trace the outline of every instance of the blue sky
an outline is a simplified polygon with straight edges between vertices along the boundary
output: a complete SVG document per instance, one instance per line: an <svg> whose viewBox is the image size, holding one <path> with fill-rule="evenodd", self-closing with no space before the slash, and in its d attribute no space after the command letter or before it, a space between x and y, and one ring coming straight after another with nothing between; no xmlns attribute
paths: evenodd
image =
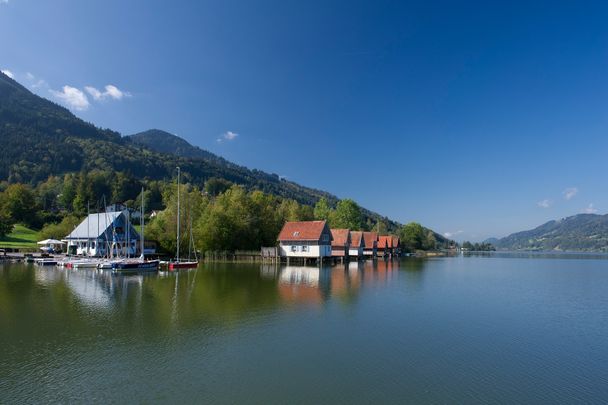
<svg viewBox="0 0 608 405"><path fill-rule="evenodd" d="M68 1L0 0L0 67L40 95L65 104L84 120L128 134L151 128L165 129L237 163L281 175L308 186L324 189L402 222L414 220L458 239L479 240L533 227L548 220L584 212L605 213L608 208L608 188L605 181L608 165L608 3L600 2L304 1Z"/></svg>

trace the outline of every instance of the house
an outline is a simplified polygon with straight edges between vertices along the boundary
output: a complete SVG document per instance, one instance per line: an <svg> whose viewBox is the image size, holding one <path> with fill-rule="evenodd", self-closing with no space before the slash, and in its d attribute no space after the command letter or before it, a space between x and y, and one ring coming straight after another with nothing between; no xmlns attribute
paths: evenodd
<svg viewBox="0 0 608 405"><path fill-rule="evenodd" d="M350 237L351 241L349 249L349 257L357 259L363 257L365 244L363 236L363 232L359 231L354 231L350 233Z"/></svg>
<svg viewBox="0 0 608 405"><path fill-rule="evenodd" d="M391 256L392 252L392 237L390 236L379 236L377 246L377 255L380 257L386 257Z"/></svg>
<svg viewBox="0 0 608 405"><path fill-rule="evenodd" d="M400 239L398 236L392 236L392 241L393 255L396 256L401 256L401 252Z"/></svg>
<svg viewBox="0 0 608 405"><path fill-rule="evenodd" d="M378 238L377 233L373 232L363 232L364 246L364 257L375 257L377 254L377 244Z"/></svg>
<svg viewBox="0 0 608 405"><path fill-rule="evenodd" d="M350 229L331 229L332 239L331 247L332 251L331 253L332 257L348 257L349 249L351 241L350 236Z"/></svg>
<svg viewBox="0 0 608 405"><path fill-rule="evenodd" d="M284 257L316 258L331 257L331 249L332 235L326 221L297 221L285 223L278 237L279 245L280 255Z"/></svg>
<svg viewBox="0 0 608 405"><path fill-rule="evenodd" d="M67 249L68 253L73 254L98 257L105 256L111 253L111 256L134 256L138 254L140 236L128 219L129 218L127 210L90 214L68 235L63 240L67 245Z"/></svg>

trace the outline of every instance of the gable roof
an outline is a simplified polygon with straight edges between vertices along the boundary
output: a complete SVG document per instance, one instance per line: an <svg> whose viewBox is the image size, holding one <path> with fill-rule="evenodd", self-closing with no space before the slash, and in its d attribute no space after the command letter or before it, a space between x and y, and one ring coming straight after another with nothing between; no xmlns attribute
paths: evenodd
<svg viewBox="0 0 608 405"><path fill-rule="evenodd" d="M377 242L378 238L377 233L373 232L365 232L363 233L364 243L364 247L370 249L374 248L374 242Z"/></svg>
<svg viewBox="0 0 608 405"><path fill-rule="evenodd" d="M64 239L88 239L97 238L103 235L121 215L123 212L115 211L113 212L90 214L68 235ZM132 239L138 239L139 236L134 227L131 227L130 231ZM107 236L111 238L111 234Z"/></svg>
<svg viewBox="0 0 608 405"><path fill-rule="evenodd" d="M278 241L319 241L324 233L329 234L330 241L332 238L325 221L291 221L285 223L278 237Z"/></svg>
<svg viewBox="0 0 608 405"><path fill-rule="evenodd" d="M332 246L338 246L343 247L349 244L350 244L350 230L348 229L331 229L332 239L333 239L332 244Z"/></svg>
<svg viewBox="0 0 608 405"><path fill-rule="evenodd" d="M392 237L390 236L379 236L378 244L378 248L392 248Z"/></svg>
<svg viewBox="0 0 608 405"><path fill-rule="evenodd" d="M359 247L364 246L363 233L364 232L358 231L352 231L351 233L350 231L351 242L351 246L354 247Z"/></svg>
<svg viewBox="0 0 608 405"><path fill-rule="evenodd" d="M400 238L397 236L392 236L392 247L395 248L399 247L400 245Z"/></svg>

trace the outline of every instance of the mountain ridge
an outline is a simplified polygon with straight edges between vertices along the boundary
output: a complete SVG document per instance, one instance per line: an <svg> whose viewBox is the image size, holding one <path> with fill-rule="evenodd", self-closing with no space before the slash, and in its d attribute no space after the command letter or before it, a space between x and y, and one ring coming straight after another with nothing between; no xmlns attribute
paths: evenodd
<svg viewBox="0 0 608 405"><path fill-rule="evenodd" d="M4 142L5 152L0 162L0 178L8 181L35 184L46 180L49 176L86 171L105 170L124 171L140 179L169 180L174 176L176 166L181 166L185 181L190 181L200 185L210 178L222 178L251 190L258 190L283 198L290 198L307 205L313 205L324 196L333 207L340 200L331 193L304 186L265 172L240 166L190 144L177 136L161 130L145 131L134 136L123 136L115 131L100 128L77 117L68 109L37 95L4 74L0 72L0 138ZM362 207L363 218L370 224L379 221L385 222L390 232L394 232L400 227L399 223ZM161 152L143 144L147 138L165 136L169 143L155 148L165 147L165 151ZM179 150L167 150L177 146Z"/></svg>
<svg viewBox="0 0 608 405"><path fill-rule="evenodd" d="M498 239L491 238L493 245L498 249L505 250L563 251L608 251L608 215L582 213L555 220L549 221L533 229L517 232Z"/></svg>

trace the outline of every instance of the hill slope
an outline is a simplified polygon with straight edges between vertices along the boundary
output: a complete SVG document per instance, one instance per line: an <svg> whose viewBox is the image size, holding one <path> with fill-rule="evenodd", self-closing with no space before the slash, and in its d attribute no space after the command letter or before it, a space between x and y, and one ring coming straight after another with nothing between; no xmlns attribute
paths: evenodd
<svg viewBox="0 0 608 405"><path fill-rule="evenodd" d="M580 214L561 219L550 221L534 229L515 233L503 238L494 241L494 245L499 249L512 250L551 250L574 251L608 251L608 215L586 214Z"/></svg>
<svg viewBox="0 0 608 405"><path fill-rule="evenodd" d="M225 160L213 154L198 147L192 145L182 138L162 130L156 129L152 129L128 136L135 143L146 147L157 152L164 153L173 154L181 157L194 158Z"/></svg>
<svg viewBox="0 0 608 405"><path fill-rule="evenodd" d="M284 198L290 198L307 205L313 205L323 196L334 206L339 198L326 192L302 186L296 183L280 179L278 175L271 174L237 165L192 145L177 136L158 130L147 131L131 137L122 137L119 133L106 129L101 129L78 118L64 107L36 95L4 74L0 73L0 138L3 142L4 154L0 162L0 179L11 182L36 183L46 180L50 175L59 175L70 172L101 170L127 171L138 178L160 179L170 179L175 175L175 166L180 166L187 180L199 185L211 177L223 178L251 190L255 189ZM364 217L374 221L384 217L363 208ZM388 220L389 230L394 231L400 224Z"/></svg>

